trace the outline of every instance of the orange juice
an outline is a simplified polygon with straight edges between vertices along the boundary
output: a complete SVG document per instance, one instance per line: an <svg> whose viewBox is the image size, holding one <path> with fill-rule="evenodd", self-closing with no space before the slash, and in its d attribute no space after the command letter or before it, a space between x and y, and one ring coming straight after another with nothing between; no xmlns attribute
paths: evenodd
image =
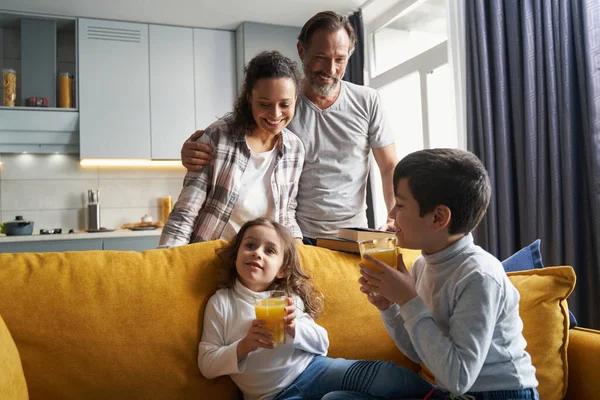
<svg viewBox="0 0 600 400"><path fill-rule="evenodd" d="M273 341L277 344L284 344L285 335L284 326L285 308L287 304L286 297L282 298L275 298L257 299L255 302L256 319L266 320L265 328L269 330L273 333Z"/></svg>
<svg viewBox="0 0 600 400"><path fill-rule="evenodd" d="M381 270L374 264L368 261L363 257L366 254L396 269L397 260L396 245L397 241L396 237L389 237L387 238L370 240L368 241L363 241L359 242L359 248L361 256L361 260L368 268L379 271ZM378 293L372 289L371 294L377 297ZM376 285L369 284L370 286L376 289Z"/></svg>
<svg viewBox="0 0 600 400"><path fill-rule="evenodd" d="M375 270L380 270L375 265L368 261L364 259L364 254L367 254L372 257L392 267L396 268L397 259L396 248L387 248L383 249L375 248L373 249L369 249L363 252L362 261L368 267Z"/></svg>

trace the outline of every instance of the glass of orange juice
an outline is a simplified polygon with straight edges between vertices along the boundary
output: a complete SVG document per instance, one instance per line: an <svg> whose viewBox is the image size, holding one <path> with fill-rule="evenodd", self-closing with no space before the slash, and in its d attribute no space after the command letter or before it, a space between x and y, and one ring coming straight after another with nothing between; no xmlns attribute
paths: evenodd
<svg viewBox="0 0 600 400"><path fill-rule="evenodd" d="M366 254L394 268L397 268L397 251L396 247L397 241L396 237L387 237L385 238L377 239L359 242L359 247L362 263L368 267L375 270L380 270L375 264L368 261L363 257ZM377 297L377 292L373 291L370 293Z"/></svg>
<svg viewBox="0 0 600 400"><path fill-rule="evenodd" d="M287 305L287 294L283 291L266 291L259 293L259 297L255 299L254 306L257 319L266 320L265 328L271 331L273 335L273 341L277 344L285 344L285 336L284 317L286 316L285 309Z"/></svg>

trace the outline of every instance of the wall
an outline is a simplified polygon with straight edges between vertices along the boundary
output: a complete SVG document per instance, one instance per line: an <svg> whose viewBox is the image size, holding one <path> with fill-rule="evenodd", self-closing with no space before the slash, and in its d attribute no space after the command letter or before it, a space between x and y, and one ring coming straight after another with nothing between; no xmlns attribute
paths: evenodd
<svg viewBox="0 0 600 400"><path fill-rule="evenodd" d="M245 65L257 54L262 51L271 50L277 50L298 63L298 68L302 73L302 65L297 50L297 39L302 28L296 27L248 22L245 22L238 27L236 34L237 68L238 87L241 87Z"/></svg>
<svg viewBox="0 0 600 400"><path fill-rule="evenodd" d="M59 154L42 155L24 154L0 154L0 222L13 221L16 215L22 215L25 219L34 221L34 232L38 233L41 228L62 228L64 233L70 229L81 230L86 229L85 208L87 204L87 189L96 189L100 190L101 216L101 225L107 228L118 228L125 223L139 222L144 214L151 215L155 221L161 217L160 198L170 194L175 202L180 192L185 171L183 167L136 167L136 169L96 167L80 167L78 156Z"/></svg>

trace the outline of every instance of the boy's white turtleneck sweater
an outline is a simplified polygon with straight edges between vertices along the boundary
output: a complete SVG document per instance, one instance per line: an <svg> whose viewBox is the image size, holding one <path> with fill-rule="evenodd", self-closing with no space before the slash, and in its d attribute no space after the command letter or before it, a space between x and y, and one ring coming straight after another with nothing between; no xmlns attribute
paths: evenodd
<svg viewBox="0 0 600 400"><path fill-rule="evenodd" d="M419 257L412 266L410 273L415 279L417 296L401 307L395 304L381 313L386 327L401 351L415 362L424 362L434 375L439 386L457 395L470 391L476 392L533 388L538 386L530 356L525 350L526 342L522 334L523 323L519 315L519 294L508 278L500 262L473 242L473 237L469 234L440 252Z"/></svg>
<svg viewBox="0 0 600 400"><path fill-rule="evenodd" d="M209 299L204 315L203 333L199 346L198 363L201 373L209 379L228 374L244 394L245 399L271 399L294 382L309 364L315 355L326 355L329 344L327 331L315 323L313 319L304 312L304 306L299 296L292 297L297 308L296 316L295 339L286 334L286 344L277 345L275 349L259 349L250 353L241 363L237 361L237 345L247 334L253 320L255 319L254 300L258 295L237 281L232 289L220 289Z"/></svg>

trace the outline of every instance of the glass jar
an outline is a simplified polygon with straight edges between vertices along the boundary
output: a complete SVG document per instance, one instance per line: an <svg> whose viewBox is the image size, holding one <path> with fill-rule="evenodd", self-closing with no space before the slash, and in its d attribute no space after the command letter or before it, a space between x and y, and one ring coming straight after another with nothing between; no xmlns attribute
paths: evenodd
<svg viewBox="0 0 600 400"><path fill-rule="evenodd" d="M166 222L173 207L173 203L172 198L171 196L167 196L162 198L162 222Z"/></svg>
<svg viewBox="0 0 600 400"><path fill-rule="evenodd" d="M72 108L72 84L73 78L72 74L67 72L59 73L59 85L58 83L59 89L59 108Z"/></svg>
<svg viewBox="0 0 600 400"><path fill-rule="evenodd" d="M16 96L16 71L12 69L2 69L3 77L3 106L13 107L15 106Z"/></svg>

